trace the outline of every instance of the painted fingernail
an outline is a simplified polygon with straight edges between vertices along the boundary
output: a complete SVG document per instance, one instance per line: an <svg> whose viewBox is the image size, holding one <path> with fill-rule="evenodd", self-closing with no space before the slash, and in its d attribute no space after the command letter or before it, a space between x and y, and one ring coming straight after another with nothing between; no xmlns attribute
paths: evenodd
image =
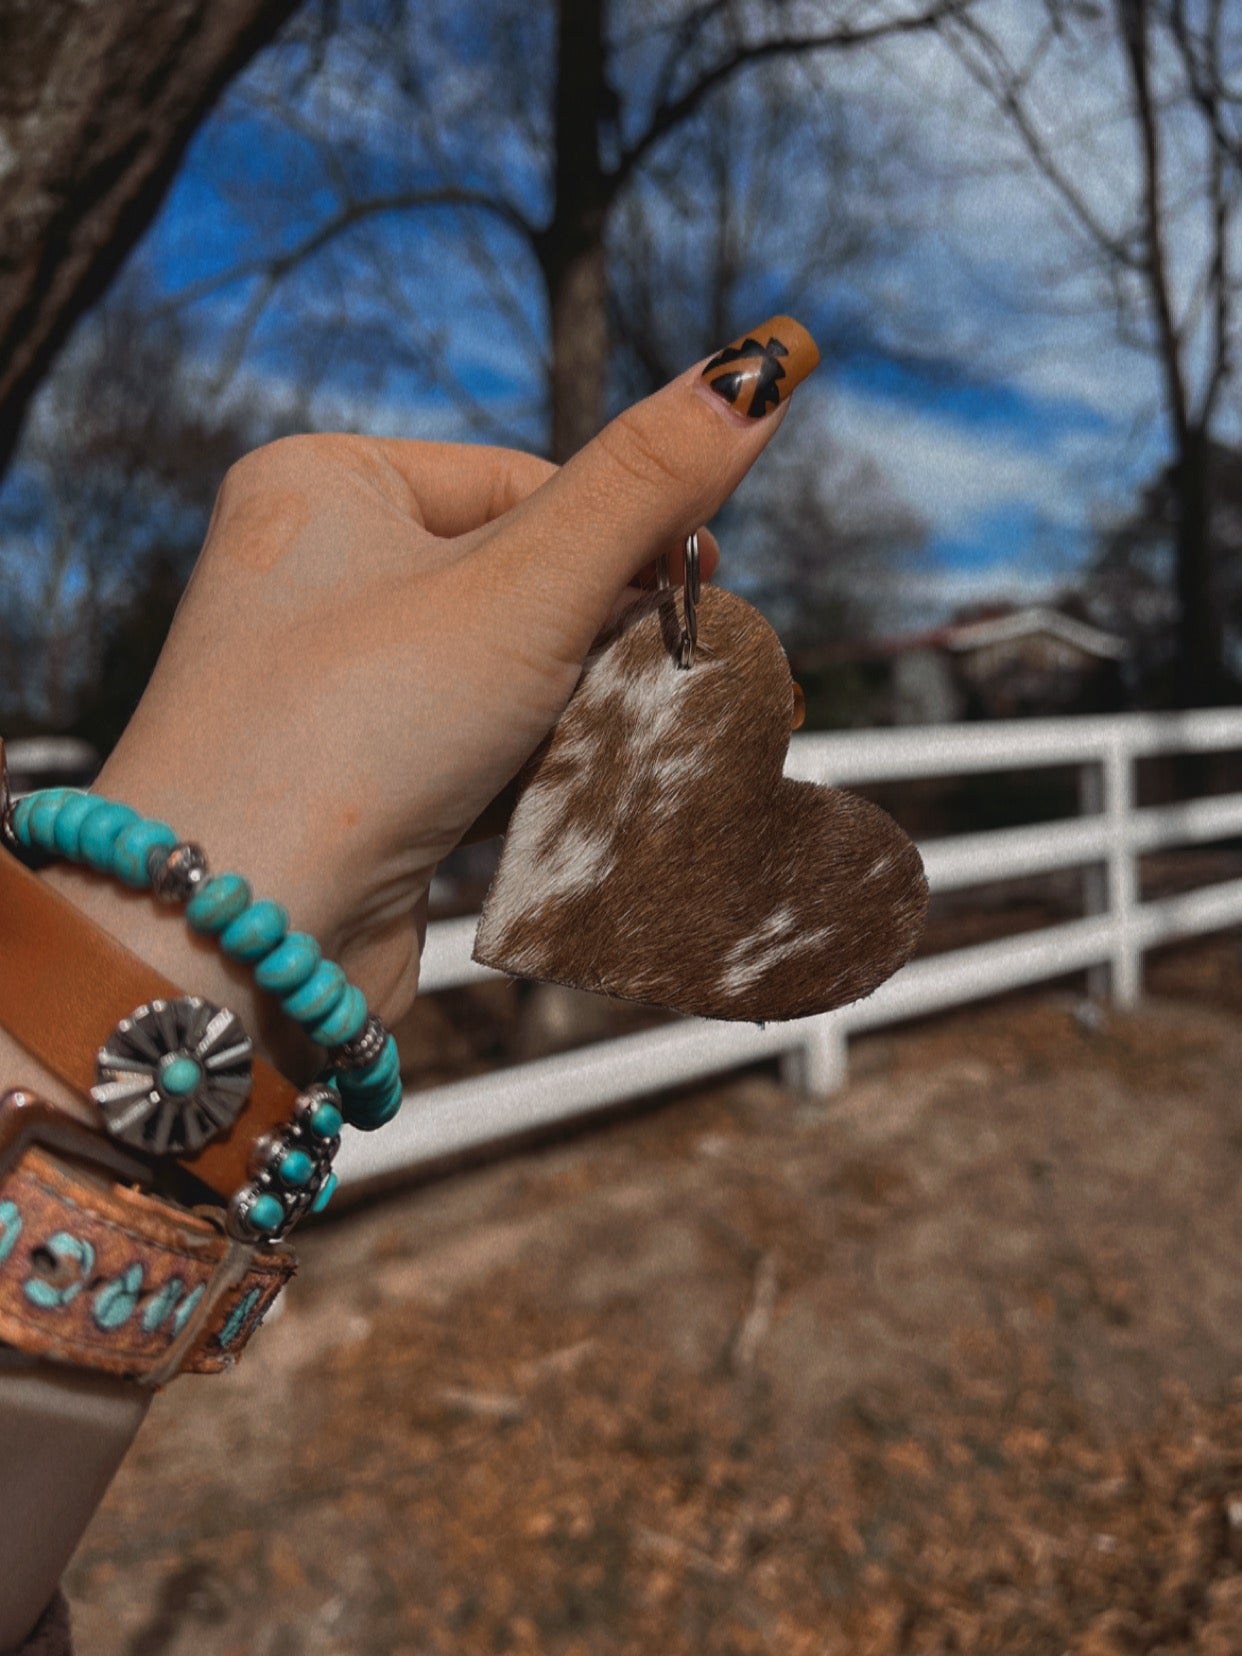
<svg viewBox="0 0 1242 1656"><path fill-rule="evenodd" d="M778 316L718 352L703 369L700 384L746 418L757 419L776 411L819 363L820 353L808 331L789 316Z"/></svg>
<svg viewBox="0 0 1242 1656"><path fill-rule="evenodd" d="M798 683L794 680L793 687L794 706L793 710L791 728L795 730L799 729L805 721L806 709L804 692Z"/></svg>

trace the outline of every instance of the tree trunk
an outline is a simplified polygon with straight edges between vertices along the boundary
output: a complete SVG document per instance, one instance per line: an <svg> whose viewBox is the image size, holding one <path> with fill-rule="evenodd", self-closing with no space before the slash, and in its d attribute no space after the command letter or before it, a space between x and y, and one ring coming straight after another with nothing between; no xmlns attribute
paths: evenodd
<svg viewBox="0 0 1242 1656"><path fill-rule="evenodd" d="M561 463L593 437L603 423L609 347L607 321L605 263L601 236L559 267L548 277L552 354L551 379L551 458Z"/></svg>
<svg viewBox="0 0 1242 1656"><path fill-rule="evenodd" d="M1222 693L1222 631L1216 606L1212 574L1211 519L1207 436L1202 430L1193 430L1186 436L1175 470L1178 519L1175 538L1176 582L1179 605L1176 686L1178 705L1184 709L1214 705Z"/></svg>
<svg viewBox="0 0 1242 1656"><path fill-rule="evenodd" d="M603 237L611 189L601 159L601 125L616 102L606 80L604 57L604 0L561 0L558 19L558 55L555 103L555 203L552 221L539 239L539 251L549 308L551 340L551 458L561 462L592 438L603 422L609 349L606 276Z"/></svg>
<svg viewBox="0 0 1242 1656"><path fill-rule="evenodd" d="M0 19L0 400L0 474L11 457L28 401L77 319L103 292L159 208L191 136L219 93L294 9L298 0L107 0L107 4L82 4L80 0L9 0Z"/></svg>

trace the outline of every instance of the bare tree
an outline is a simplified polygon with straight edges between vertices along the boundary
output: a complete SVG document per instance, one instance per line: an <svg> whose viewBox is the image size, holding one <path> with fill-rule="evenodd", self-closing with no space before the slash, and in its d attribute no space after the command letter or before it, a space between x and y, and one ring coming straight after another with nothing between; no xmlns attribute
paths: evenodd
<svg viewBox="0 0 1242 1656"><path fill-rule="evenodd" d="M0 504L0 657L11 668L0 690L8 722L83 733L105 749L118 734L144 686L203 537L219 479L238 455L291 424L270 410L210 405L175 322L152 323L143 286L129 280L86 321L36 398Z"/></svg>
<svg viewBox="0 0 1242 1656"><path fill-rule="evenodd" d="M153 217L177 169L189 139L222 89L287 17L298 0L111 0L105 5L83 5L74 0L11 0L0 12L0 397L0 473L11 455L29 399L78 318L97 300Z"/></svg>
<svg viewBox="0 0 1242 1656"><path fill-rule="evenodd" d="M936 29L979 0L887 0L864 6L841 0L807 8L782 0L619 0L607 9L603 0L472 11L465 45L457 8L391 2L363 13L341 12L336 52L308 71L297 24L285 34L288 74L283 85L276 60L251 94L299 130L318 158L318 175L332 195L277 248L263 247L186 292L189 301L240 283L249 291L239 326L243 341L256 328L283 282L306 265L398 217L417 223L424 250L453 247L463 282L481 282L493 314L538 353L546 400L545 447L562 459L592 435L605 418L610 358L608 234L628 195L670 157L710 100L739 96L748 76L765 66L865 49L882 40ZM450 385L443 346L408 305L403 349L437 385ZM403 135L405 163L379 169L359 129L362 110L373 130ZM488 414L457 375L457 386L484 431ZM803 112L787 108L783 133L793 132ZM529 301L532 278L542 301L535 314ZM383 258L367 260L372 284ZM398 277L388 283L394 293L411 285Z"/></svg>
<svg viewBox="0 0 1242 1656"><path fill-rule="evenodd" d="M1123 341L1150 355L1158 367L1176 507L1172 527L1178 619L1174 699L1182 706L1207 705L1227 691L1222 671L1222 635L1212 551L1210 458L1235 367L1239 283L1238 206L1242 189L1242 17L1217 0L1042 0L1041 24L1019 52L980 11L947 21L945 32L974 78L986 90L1079 244L1087 251ZM1054 89L1106 84L1110 63L1116 65L1117 99L1112 121L1096 121L1093 138L1103 129L1124 136L1128 184L1085 162L1088 134L1067 129Z"/></svg>

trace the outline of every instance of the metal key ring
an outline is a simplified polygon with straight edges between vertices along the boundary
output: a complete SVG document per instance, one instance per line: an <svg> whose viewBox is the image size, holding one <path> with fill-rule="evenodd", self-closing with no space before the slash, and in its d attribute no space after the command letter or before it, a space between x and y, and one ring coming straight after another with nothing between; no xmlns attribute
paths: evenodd
<svg viewBox="0 0 1242 1656"><path fill-rule="evenodd" d="M678 666L685 669L691 666L697 641L697 606L701 592L698 530L687 537L685 548L684 622L679 643ZM670 585L667 554L661 554L657 565L657 590L666 590Z"/></svg>

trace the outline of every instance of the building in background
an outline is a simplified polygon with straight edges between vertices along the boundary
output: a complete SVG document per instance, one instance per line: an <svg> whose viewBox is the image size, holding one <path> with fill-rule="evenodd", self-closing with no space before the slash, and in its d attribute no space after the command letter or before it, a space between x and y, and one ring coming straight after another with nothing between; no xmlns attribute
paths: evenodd
<svg viewBox="0 0 1242 1656"><path fill-rule="evenodd" d="M791 653L790 665L808 700L808 726L937 724L962 720L1096 713L1122 710L1126 703L1123 671L1129 648L1122 638L1058 608L993 606L928 631L884 639L852 641Z"/></svg>

